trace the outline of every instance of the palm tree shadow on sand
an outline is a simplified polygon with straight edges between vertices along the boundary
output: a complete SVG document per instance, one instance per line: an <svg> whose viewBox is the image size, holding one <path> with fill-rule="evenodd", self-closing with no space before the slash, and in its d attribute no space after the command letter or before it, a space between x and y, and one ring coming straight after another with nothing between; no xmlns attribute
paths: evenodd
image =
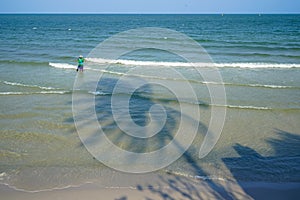
<svg viewBox="0 0 300 200"><path fill-rule="evenodd" d="M266 142L270 144L274 152L274 156L263 156L253 149L249 147L238 144L235 144L233 147L240 157L228 158L222 158L223 161L232 174L234 178L238 181L239 185L243 186L246 180L247 181L259 183L262 185L255 188L247 187L243 187L244 191L254 199L300 199L300 183L299 185L300 177L300 138L299 134L290 133L279 129L275 129L274 132L278 137L275 139L268 139ZM286 188L287 193L274 189L268 191L270 192L265 191L263 195L257 192L257 188L261 187L266 189L267 185L263 183L274 183L274 179L278 183L291 183L292 181L293 186L285 186L294 188L294 191L298 188L298 192L291 192ZM284 189L285 185L280 185L281 189Z"/></svg>
<svg viewBox="0 0 300 200"><path fill-rule="evenodd" d="M151 95L151 87L147 85L138 90L131 96L129 104L131 117L134 122L140 126L144 126L149 123L148 118L149 108L155 104L162 104L166 110L167 116L167 121L159 134L147 139L134 138L126 134L119 128L114 120L111 108L111 99L113 91L118 79L110 78L102 78L98 84L97 91L102 91L95 98L95 108L99 123L107 137L116 145L128 151L137 152L141 153L154 151L166 145L174 139L174 135L178 127L179 120L182 114L168 105L176 103L172 101L163 99L155 98ZM254 181L268 181L268 177L272 179L275 175L281 181L285 180L285 172L291 173L290 170L294 170L295 177L295 181L299 183L299 165L300 167L299 153L292 155L282 155L282 151L287 148L294 152L300 152L300 138L298 135L275 129L275 133L280 136L279 139L271 139L267 141L273 148L275 152L275 156L271 157L264 157L251 148L237 144L232 146L241 157L223 158L222 160L245 193L244 198L256 198L255 194L246 187L243 187L243 177L252 177ZM147 185L141 184L136 184L136 189L142 192L147 191L155 195L156 199L204 199L208 198L219 199L236 199L238 198L234 195L235 191L230 191L225 187L217 182L209 179L205 180L205 184L209 187L209 191L202 191L196 186L204 180L192 180L188 177L180 176L170 173L166 175L159 175L159 182L151 183ZM198 164L198 159L187 150L181 157L188 163L189 167L194 173L204 177L208 175L202 167ZM198 132L195 139L201 140L205 135L207 131L207 126L198 120L199 125ZM93 138L99 133L95 132L91 138L83 142L88 143L94 143ZM201 102L199 106L203 109L208 109L206 102ZM175 141L178 149L184 148L179 143ZM118 199L126 200L127 196L124 195ZM256 170L263 169L264 175ZM154 199L146 196L144 199ZM119 94L121 99L123 95L129 94ZM85 127L91 124L84 124ZM191 121L196 119L189 118ZM292 199L296 199L293 195ZM188 118L190 116L183 116Z"/></svg>
<svg viewBox="0 0 300 200"><path fill-rule="evenodd" d="M121 94L112 93L119 79L109 78L101 78L101 79L96 90L99 94L95 96L95 109L98 121L103 131L109 139L112 142L116 145L129 151L141 153L154 151L163 147L173 140L182 114L177 110L173 109L171 105L175 105L177 102L172 98L169 99L153 98L151 86L146 85L138 89L133 94L119 93ZM167 121L159 133L146 139L137 138L130 136L120 129L115 121L112 111L112 106L111 101L112 95L120 97L116 98L128 98L128 94L130 96L129 107L130 116L136 125L144 126L150 123L149 116L149 111L152 106L156 104L163 105L167 116ZM198 133L204 136L207 131L207 128L205 124L197 121L199 124L199 128ZM94 132L84 143L93 143L94 141L92 136L98 134L98 132ZM202 109L208 109L208 104L204 102L200 102L199 105ZM196 120L186 115L183 117L189 120ZM91 124L87 123L82 126L88 126Z"/></svg>
<svg viewBox="0 0 300 200"><path fill-rule="evenodd" d="M183 117L190 121L199 125L197 134L195 140L202 140L207 132L207 126L203 123L186 115L182 116L183 114L177 110L173 109L173 105L177 103L173 98L166 99L156 98L150 85L146 85L138 89L131 95L129 103L130 113L133 121L140 126L145 126L149 122L148 113L150 108L155 104L163 105L167 116L167 120L160 132L152 137L145 139L131 137L125 133L119 128L114 119L111 107L112 107L111 102L112 95L120 95L119 99L129 94L113 94L114 87L117 83L118 79L102 77L98 84L97 90L99 95L95 96L95 108L99 123L107 138L117 146L122 148L128 151L141 153L155 151L169 144L171 141L175 143L176 147L184 152L183 148L178 141L175 141L174 138L180 122L180 118ZM181 196L181 199L200 199L208 195L204 192L198 191L194 185L188 178L179 176L168 172L167 175L158 176L159 182L154 184L142 185L139 184L135 187L140 191L149 191L159 198L166 199L176 199L176 197L172 197L172 193L176 196ZM212 188L211 193L212 197L220 199L233 199L232 197L225 188L212 180L207 180L206 182L209 187ZM189 163L190 167L194 172L194 174L198 174L204 177L208 174L197 164L197 158L190 153L190 151L185 151L182 157L186 163ZM98 132L94 132L84 143L88 143L93 145L93 138L97 136ZM198 106L202 109L209 109L207 102L200 102ZM170 188L172 192L163 190L165 187ZM124 195L121 199L128 199ZM85 124L84 126L89 126L89 124Z"/></svg>
<svg viewBox="0 0 300 200"><path fill-rule="evenodd" d="M244 199L300 199L300 193L300 138L299 134L290 133L279 129L275 129L274 132L278 137L275 139L270 139L265 142L269 143L272 147L275 155L266 157L261 155L252 148L238 144L235 144L233 147L239 155L240 157L225 158L221 159L228 168L237 182L238 186L242 188L244 195L239 197L233 195L234 191L230 191L225 187L216 183L212 180L205 180L205 181L213 191L208 196L206 191L202 191L195 187L195 184L191 183L191 180L180 176L171 175L167 179L166 176L161 176L161 182L169 186L170 190L164 189L163 184L156 187L153 185L148 185L146 188L138 184L137 189L141 191L149 190L153 193L158 195L162 199L169 200L178 199L208 199L206 198L220 199ZM199 173L205 174L190 155L189 153L185 153L183 156L192 167ZM280 189L277 184L275 187L267 185L277 179ZM251 184L257 184L249 187L244 181L249 182L250 179Z"/></svg>

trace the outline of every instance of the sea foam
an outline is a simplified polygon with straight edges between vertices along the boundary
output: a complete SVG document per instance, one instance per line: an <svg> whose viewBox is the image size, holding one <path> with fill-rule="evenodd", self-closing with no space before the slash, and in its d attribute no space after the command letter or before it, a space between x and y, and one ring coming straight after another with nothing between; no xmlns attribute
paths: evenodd
<svg viewBox="0 0 300 200"><path fill-rule="evenodd" d="M119 59L113 60L113 59L91 58L87 58L87 62L88 61L100 64L118 64L123 65L144 66L156 66L177 67L204 67L231 68L300 68L300 64L288 63L283 64L275 63L202 63L176 62L169 62L149 61L127 60Z"/></svg>

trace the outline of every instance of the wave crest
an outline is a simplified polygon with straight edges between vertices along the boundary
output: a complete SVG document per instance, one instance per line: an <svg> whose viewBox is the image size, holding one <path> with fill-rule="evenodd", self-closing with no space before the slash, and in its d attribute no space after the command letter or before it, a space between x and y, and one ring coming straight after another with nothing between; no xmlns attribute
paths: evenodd
<svg viewBox="0 0 300 200"><path fill-rule="evenodd" d="M207 63L199 63L177 62L169 62L149 61L127 60L119 59L115 60L111 59L93 58L87 58L87 61L100 64L115 64L124 65L145 66L156 66L177 67L207 67L228 68L300 68L300 64L288 63L213 63L215 64Z"/></svg>
<svg viewBox="0 0 300 200"><path fill-rule="evenodd" d="M70 91L42 91L38 92L0 92L1 97L2 96L9 95L27 95L42 94L67 94L72 92Z"/></svg>
<svg viewBox="0 0 300 200"><path fill-rule="evenodd" d="M55 68L66 69L76 69L77 66L75 65L73 65L65 63L51 63L50 61L49 65Z"/></svg>
<svg viewBox="0 0 300 200"><path fill-rule="evenodd" d="M47 87L35 85L31 85L19 83L16 82L2 81L4 84L13 86L28 87L33 88L37 88L45 90L49 90L58 89L60 88Z"/></svg>

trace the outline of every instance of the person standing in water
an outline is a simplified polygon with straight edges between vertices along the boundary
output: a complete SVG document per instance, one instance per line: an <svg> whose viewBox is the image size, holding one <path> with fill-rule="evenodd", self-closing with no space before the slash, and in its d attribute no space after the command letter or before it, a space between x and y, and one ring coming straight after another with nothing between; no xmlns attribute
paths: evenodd
<svg viewBox="0 0 300 200"><path fill-rule="evenodd" d="M84 59L82 55L80 55L77 61L78 61L78 67L76 71L80 71L83 72L83 67Z"/></svg>

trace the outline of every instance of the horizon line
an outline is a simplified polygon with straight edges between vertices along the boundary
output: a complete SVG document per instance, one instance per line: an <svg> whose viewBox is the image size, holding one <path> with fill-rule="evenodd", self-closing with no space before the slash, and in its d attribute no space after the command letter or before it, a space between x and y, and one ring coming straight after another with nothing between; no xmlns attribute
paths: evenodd
<svg viewBox="0 0 300 200"><path fill-rule="evenodd" d="M178 14L182 14L189 15L187 14L196 15L203 15L207 14L216 15L232 15L239 14L243 15L243 14L247 15L248 14L255 15L259 15L278 14L300 14L300 12L209 12L195 13L175 12L166 13L156 12L147 12L143 13L135 12L0 12L0 14L96 14L104 14L102 15L109 14L117 14L115 15L121 14L119 15L126 14L148 15L147 14L159 15L166 14L164 15Z"/></svg>

